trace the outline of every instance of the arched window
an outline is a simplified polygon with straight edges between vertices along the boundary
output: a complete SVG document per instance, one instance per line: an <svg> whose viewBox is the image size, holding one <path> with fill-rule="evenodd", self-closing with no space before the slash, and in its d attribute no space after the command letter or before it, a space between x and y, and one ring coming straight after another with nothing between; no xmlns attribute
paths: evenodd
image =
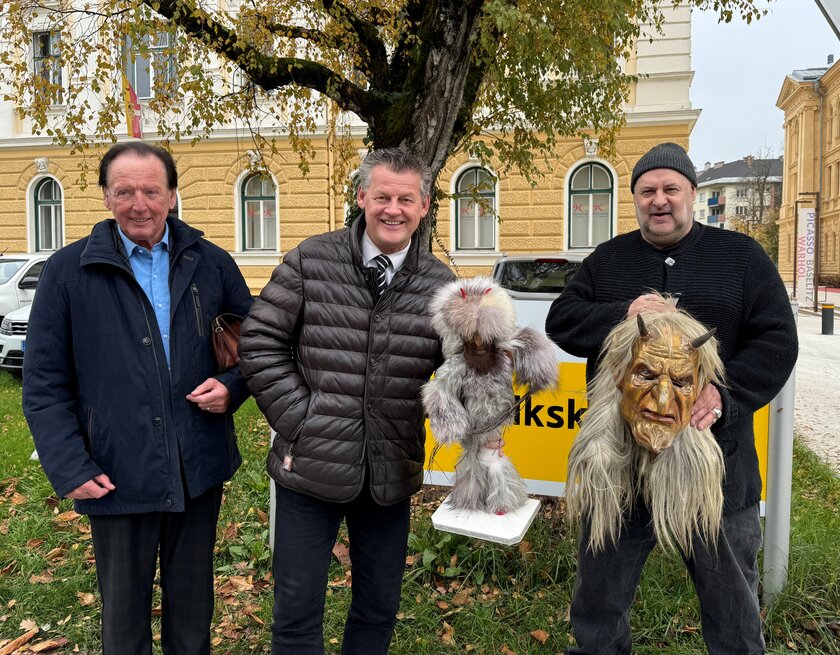
<svg viewBox="0 0 840 655"><path fill-rule="evenodd" d="M613 176L607 168L597 163L587 163L576 169L571 176L569 189L568 244L570 249L579 248L591 248L611 238L613 229Z"/></svg>
<svg viewBox="0 0 840 655"><path fill-rule="evenodd" d="M484 168L472 167L462 172L455 185L456 223L456 250L493 250L496 246L496 200L494 176Z"/></svg>
<svg viewBox="0 0 840 655"><path fill-rule="evenodd" d="M63 243L62 196L61 189L56 180L52 178L45 178L36 184L34 191L34 212L35 248L36 252L45 251L53 251L62 247Z"/></svg>
<svg viewBox="0 0 840 655"><path fill-rule="evenodd" d="M277 242L276 189L273 181L269 176L256 174L245 179L242 185L241 197L243 236L243 250L276 250Z"/></svg>

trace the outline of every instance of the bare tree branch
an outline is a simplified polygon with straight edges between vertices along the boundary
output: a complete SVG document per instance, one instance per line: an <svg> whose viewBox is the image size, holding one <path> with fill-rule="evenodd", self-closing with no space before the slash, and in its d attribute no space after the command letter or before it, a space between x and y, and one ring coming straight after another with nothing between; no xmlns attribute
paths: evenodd
<svg viewBox="0 0 840 655"><path fill-rule="evenodd" d="M145 4L176 24L190 36L204 43L216 52L239 66L257 84L265 90L273 90L292 84L316 90L333 100L344 110L351 111L364 118L370 116L376 107L377 101L371 94L348 80L343 76L320 63L304 59L288 57L272 57L262 54L250 44L244 43L234 31L213 19L189 0L142 0Z"/></svg>
<svg viewBox="0 0 840 655"><path fill-rule="evenodd" d="M367 62L367 67L372 84L380 88L384 88L388 75L388 65L386 49L379 37L376 27L358 16L338 0L322 0L325 10L334 18L350 26L358 38L361 45L366 50L367 58L363 52L362 60Z"/></svg>

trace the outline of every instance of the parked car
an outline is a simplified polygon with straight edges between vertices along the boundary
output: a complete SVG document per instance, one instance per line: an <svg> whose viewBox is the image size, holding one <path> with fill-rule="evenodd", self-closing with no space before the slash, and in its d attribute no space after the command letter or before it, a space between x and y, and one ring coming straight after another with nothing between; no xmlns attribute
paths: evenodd
<svg viewBox="0 0 840 655"><path fill-rule="evenodd" d="M20 308L32 302L41 271L50 253L15 255L0 255L0 320L12 311Z"/></svg>
<svg viewBox="0 0 840 655"><path fill-rule="evenodd" d="M543 329L550 305L559 295L580 267L588 252L569 251L554 253L538 253L515 255L504 255L495 264L492 273L493 279L508 291L514 302L519 323Z"/></svg>
<svg viewBox="0 0 840 655"><path fill-rule="evenodd" d="M0 321L0 368L18 374L22 372L26 333L29 316L32 304L28 304L21 308L10 312Z"/></svg>

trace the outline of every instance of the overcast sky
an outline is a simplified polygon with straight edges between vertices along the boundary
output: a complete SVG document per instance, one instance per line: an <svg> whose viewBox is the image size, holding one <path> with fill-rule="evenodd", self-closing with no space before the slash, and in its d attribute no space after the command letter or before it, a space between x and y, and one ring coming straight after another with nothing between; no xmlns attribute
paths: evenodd
<svg viewBox="0 0 840 655"><path fill-rule="evenodd" d="M777 0L766 4L772 13L749 25L736 18L729 24L717 23L713 13L694 11L692 18L692 67L695 73L691 88L692 107L703 110L690 137L690 154L696 166L701 169L705 162L732 161L771 147L777 156L783 154L783 112L775 106L785 76L796 69L825 66L828 53L840 56L840 43L814 0Z"/></svg>

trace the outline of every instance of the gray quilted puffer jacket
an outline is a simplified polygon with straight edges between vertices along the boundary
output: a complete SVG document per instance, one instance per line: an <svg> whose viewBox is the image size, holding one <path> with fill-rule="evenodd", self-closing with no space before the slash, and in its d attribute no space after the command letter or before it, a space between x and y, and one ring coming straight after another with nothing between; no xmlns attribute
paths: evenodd
<svg viewBox="0 0 840 655"><path fill-rule="evenodd" d="M277 435L268 460L269 475L282 486L331 502L349 502L359 494L368 464L372 497L383 505L395 503L417 491L422 484L425 432L419 390L440 363L440 344L426 311L433 292L453 278L451 271L431 253L420 249L416 234L405 262L381 297L377 299L374 269L364 267L360 242L365 220L361 219L351 228L309 238L287 254L252 307L243 327L240 343L241 367L249 388ZM282 466L288 453L294 458L290 471Z"/></svg>

